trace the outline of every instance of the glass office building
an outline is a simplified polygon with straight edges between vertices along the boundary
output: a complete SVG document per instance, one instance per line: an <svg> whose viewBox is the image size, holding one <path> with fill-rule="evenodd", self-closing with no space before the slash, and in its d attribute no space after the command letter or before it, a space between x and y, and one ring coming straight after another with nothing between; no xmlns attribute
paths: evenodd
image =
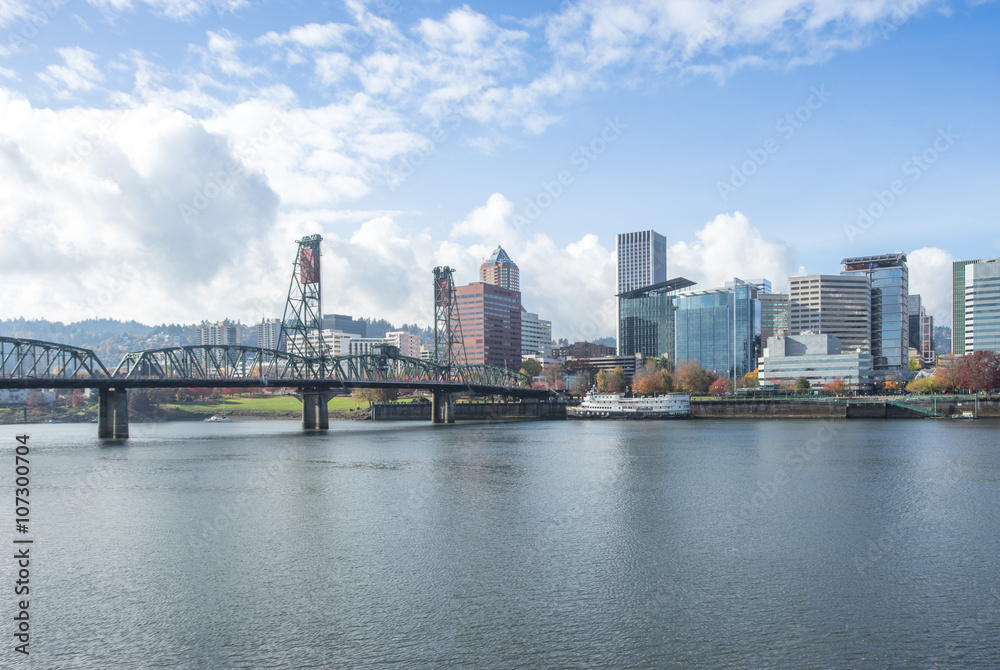
<svg viewBox="0 0 1000 670"><path fill-rule="evenodd" d="M908 289L908 270L905 253L898 253L843 259L843 275L867 276L871 286L871 308L870 343L876 377L886 379L886 373L908 371L909 326Z"/></svg>
<svg viewBox="0 0 1000 670"><path fill-rule="evenodd" d="M673 292L693 285L695 283L683 278L676 278L646 287L618 294L619 302L619 355L628 356L640 353L645 357L653 358L666 356L672 365L675 360L675 327L676 297Z"/></svg>
<svg viewBox="0 0 1000 670"><path fill-rule="evenodd" d="M757 368L757 359L760 352L761 308L757 287L736 278L731 288L684 293L677 297L675 319L676 361L694 360L707 370L712 370L721 376L741 377Z"/></svg>

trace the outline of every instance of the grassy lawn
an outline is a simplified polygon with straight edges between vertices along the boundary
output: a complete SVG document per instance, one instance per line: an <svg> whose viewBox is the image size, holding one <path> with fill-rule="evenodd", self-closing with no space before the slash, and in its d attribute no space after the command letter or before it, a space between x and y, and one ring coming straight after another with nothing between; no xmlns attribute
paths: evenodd
<svg viewBox="0 0 1000 670"><path fill-rule="evenodd" d="M301 407L300 401L291 395L277 395L260 398L240 397L228 398L223 402L217 399L205 402L173 403L162 405L166 407L173 407L190 411L221 413L239 410L244 411L271 412L280 411L299 411ZM334 397L328 404L329 409L354 409L357 405L351 397Z"/></svg>

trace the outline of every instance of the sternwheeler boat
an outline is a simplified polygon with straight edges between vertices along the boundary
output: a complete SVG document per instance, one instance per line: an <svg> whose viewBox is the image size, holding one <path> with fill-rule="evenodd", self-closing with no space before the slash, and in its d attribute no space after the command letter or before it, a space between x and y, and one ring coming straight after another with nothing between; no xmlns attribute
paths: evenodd
<svg viewBox="0 0 1000 670"><path fill-rule="evenodd" d="M624 394L601 393L591 390L584 397L580 405L567 407L567 417L573 419L669 419L690 417L690 393L673 393L650 396L632 396Z"/></svg>

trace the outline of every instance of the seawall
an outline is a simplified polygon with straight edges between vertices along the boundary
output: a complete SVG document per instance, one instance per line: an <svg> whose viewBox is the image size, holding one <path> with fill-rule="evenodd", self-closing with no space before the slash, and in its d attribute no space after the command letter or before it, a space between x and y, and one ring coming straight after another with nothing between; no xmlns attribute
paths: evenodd
<svg viewBox="0 0 1000 670"><path fill-rule="evenodd" d="M704 399L692 400L691 407L692 416L696 418L825 418L830 417L855 419L874 418L926 418L936 416L956 417L966 412L975 413L978 418L1000 418L1000 399L993 398L976 400L971 397L943 396L937 398L900 396L886 399L856 398L779 399Z"/></svg>
<svg viewBox="0 0 1000 670"><path fill-rule="evenodd" d="M566 420L566 404L561 402L539 401L525 401L523 402L476 402L455 404L455 420ZM372 408L372 420L377 421L409 420L431 422L431 402L421 403L376 403Z"/></svg>

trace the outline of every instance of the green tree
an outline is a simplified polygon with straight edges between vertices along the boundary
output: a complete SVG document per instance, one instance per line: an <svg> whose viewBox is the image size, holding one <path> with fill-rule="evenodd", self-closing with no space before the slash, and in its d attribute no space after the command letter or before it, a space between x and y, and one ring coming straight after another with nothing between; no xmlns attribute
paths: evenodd
<svg viewBox="0 0 1000 670"><path fill-rule="evenodd" d="M542 364L538 360L531 358L523 360L520 370L523 373L533 378L541 374L543 368Z"/></svg>
<svg viewBox="0 0 1000 670"><path fill-rule="evenodd" d="M910 356L908 366L909 371L917 371L921 369L921 366L917 359Z"/></svg>
<svg viewBox="0 0 1000 670"><path fill-rule="evenodd" d="M810 384L807 378L803 376L801 376L796 379L793 387L795 391L800 392L809 390Z"/></svg>

